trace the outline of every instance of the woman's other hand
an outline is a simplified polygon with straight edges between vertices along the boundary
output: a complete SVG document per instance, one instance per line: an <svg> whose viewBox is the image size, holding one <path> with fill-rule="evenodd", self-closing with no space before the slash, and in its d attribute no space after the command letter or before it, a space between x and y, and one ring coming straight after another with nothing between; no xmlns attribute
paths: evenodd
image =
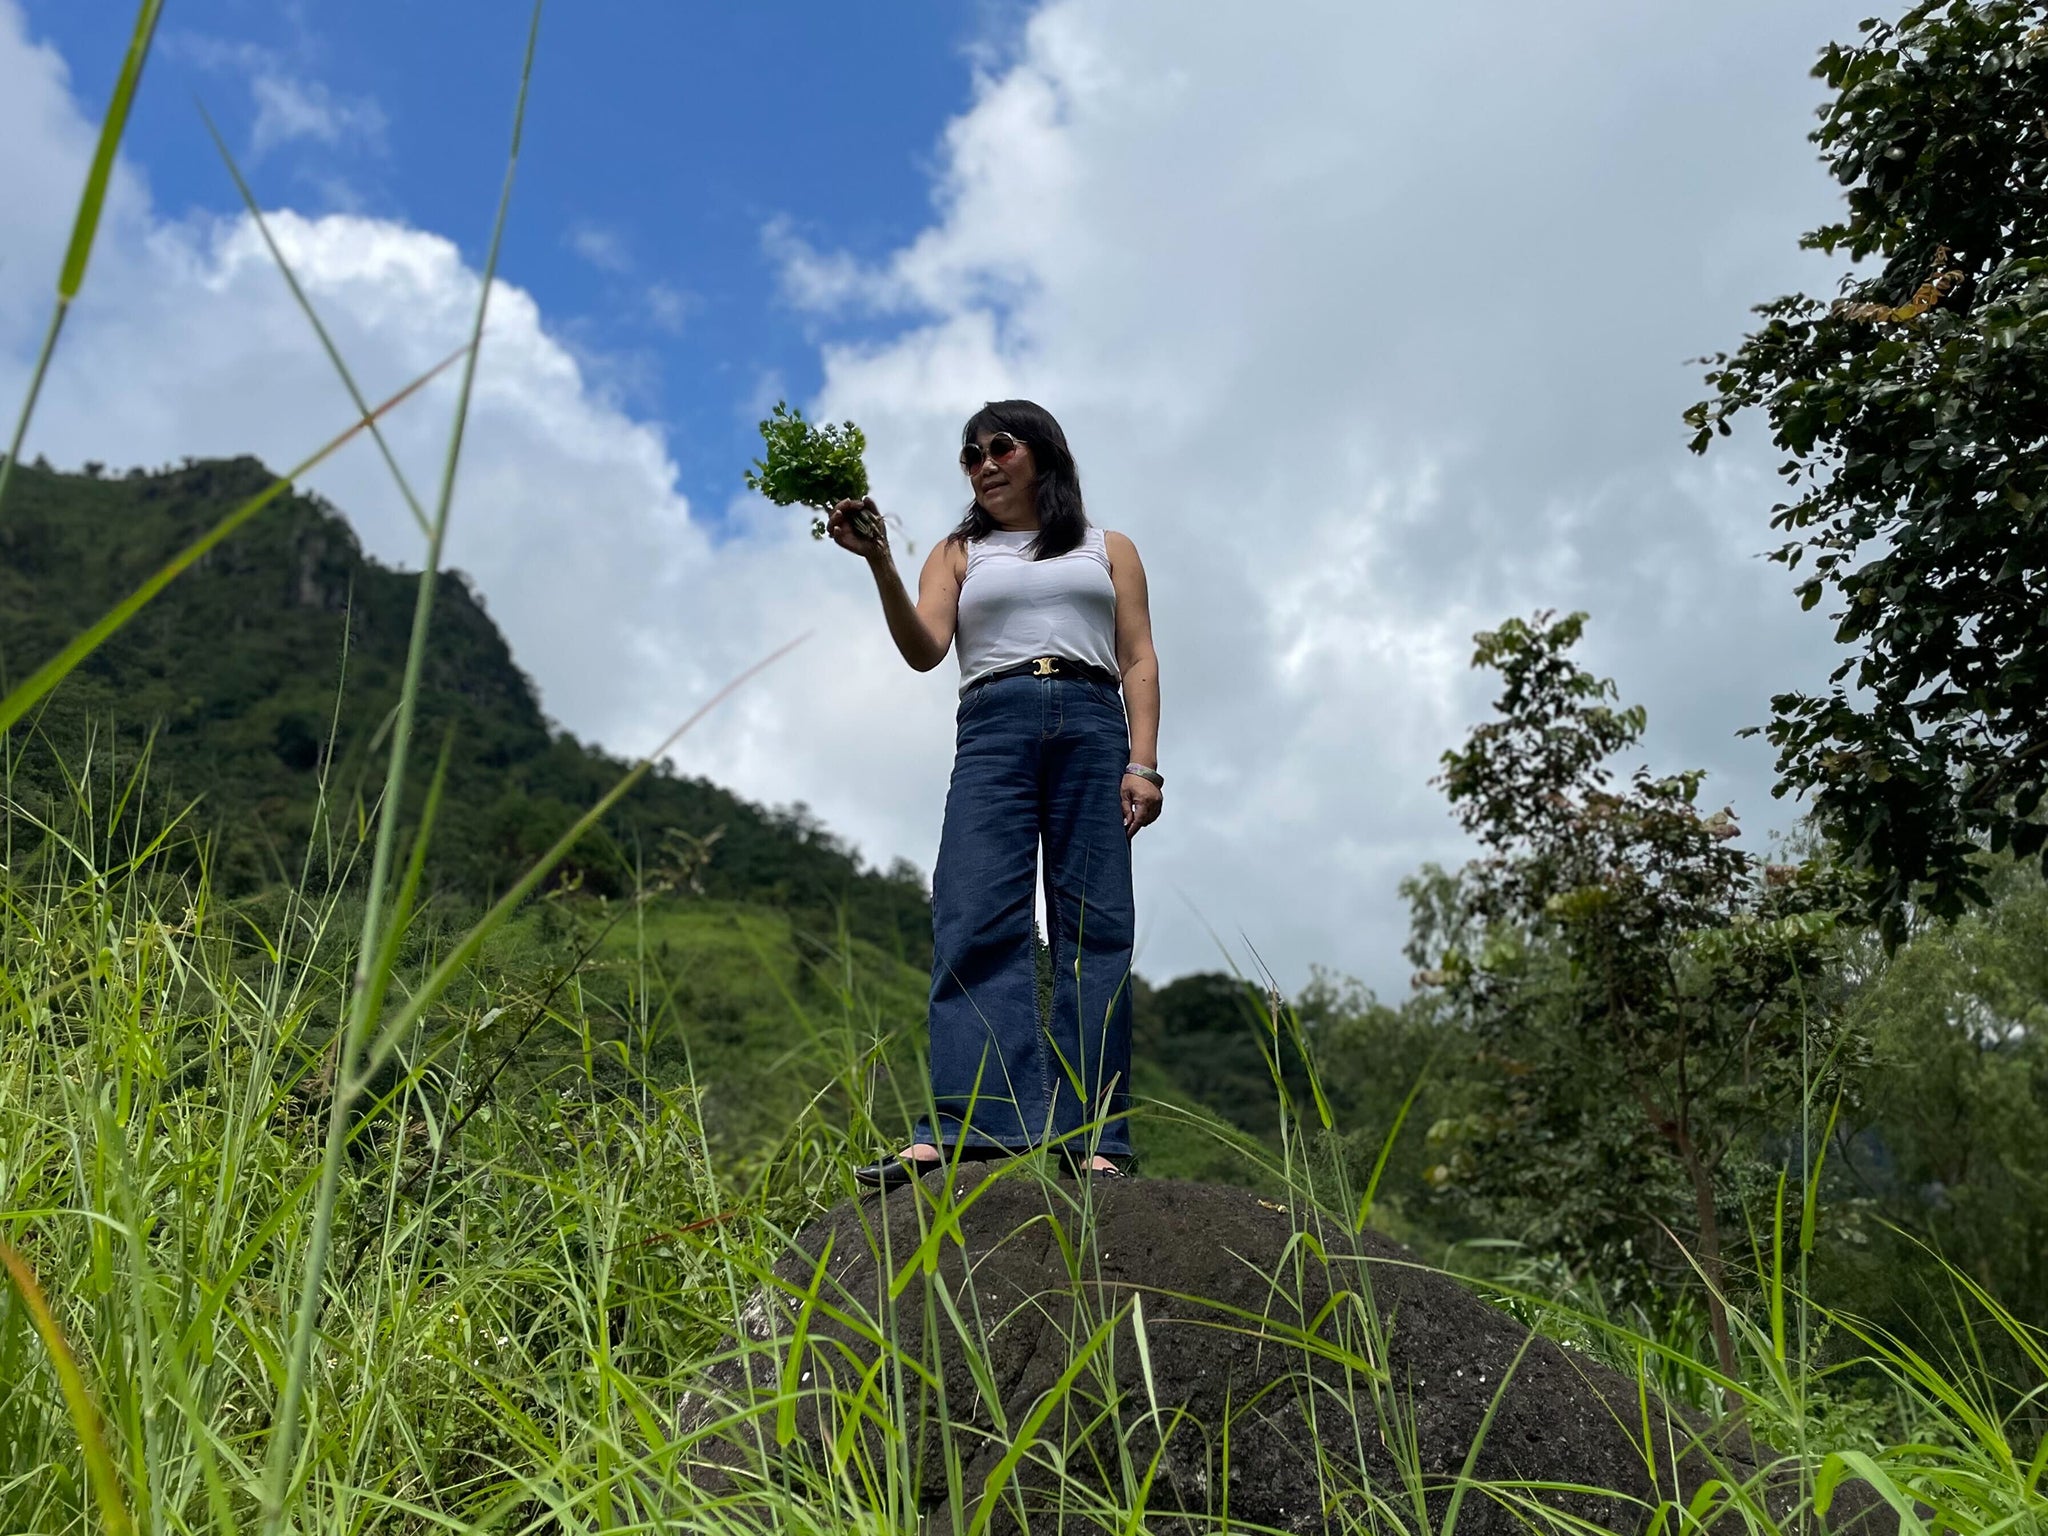
<svg viewBox="0 0 2048 1536"><path fill-rule="evenodd" d="M1121 795L1124 823L1127 837L1134 837L1137 831L1157 820L1163 808L1163 790L1148 780L1135 774L1127 774L1122 778Z"/></svg>
<svg viewBox="0 0 2048 1536"><path fill-rule="evenodd" d="M888 553L886 526L872 497L846 499L837 503L828 518L827 533L839 546L866 559L873 560Z"/></svg>

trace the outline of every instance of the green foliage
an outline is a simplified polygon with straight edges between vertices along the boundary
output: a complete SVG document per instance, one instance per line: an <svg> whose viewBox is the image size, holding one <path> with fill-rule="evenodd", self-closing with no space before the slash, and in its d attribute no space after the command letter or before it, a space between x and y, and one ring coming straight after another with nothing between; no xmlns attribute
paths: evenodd
<svg viewBox="0 0 2048 1536"><path fill-rule="evenodd" d="M1946 1286L1926 1255L1937 1251L1995 1295L2010 1299L2032 1323L2048 1325L2048 886L2033 868L2007 859L1989 870L1989 907L1952 924L1922 925L1887 963L1865 945L1845 955L1855 1027L1871 1040L1872 1066L1840 1122L1831 1152L1834 1242L1827 1250L1824 1280L1831 1296L1909 1337Z"/></svg>
<svg viewBox="0 0 2048 1536"><path fill-rule="evenodd" d="M771 416L758 425L765 444L764 455L745 476L745 484L778 506L801 505L826 515L842 500L859 500L868 496L869 480L863 460L866 436L855 423L813 425L798 410L778 401ZM823 514L812 521L813 537L823 538L827 529ZM863 513L864 533L873 532L872 520Z"/></svg>
<svg viewBox="0 0 2048 1536"><path fill-rule="evenodd" d="M723 902L662 900L618 916L580 979L578 1007L600 1041L657 1083L699 1083L699 1112L711 1143L727 1154L749 1159L782 1137L809 1109L849 1126L858 1118L835 1088L835 1068L869 1060L920 1100L922 1026L929 974L847 933L807 934L783 911ZM907 1133L911 1115L888 1127L889 1134Z"/></svg>
<svg viewBox="0 0 2048 1536"><path fill-rule="evenodd" d="M42 864L34 882L0 876L0 1199L8 1242L30 1256L107 1419L140 1529L160 1531L253 1529L256 1455L290 1331L289 1293L312 1236L320 1117L335 1085L325 1043L347 999L347 976L310 942L349 926L336 904L296 904L283 926L263 930L162 859L122 859L125 824L75 825L71 856ZM550 1073L491 1103L475 1099L493 1026L483 1000L517 1013L527 998L509 974L486 974L438 1009L363 1110L341 1172L327 1310L314 1356L304 1463L288 1492L294 1529L417 1529L401 1510L474 1508L541 1479L505 1471L536 1459L534 1436L571 1415L590 1431L630 1411L598 1385L600 1378L661 1372L716 1343L717 1268L678 1231L729 1208L705 1165L691 1091L640 1084L632 1099L582 1072ZM0 1524L24 1531L86 1528L75 1438L18 1306L0 1297ZM780 1197L765 1188L750 1201L749 1220L771 1216Z"/></svg>
<svg viewBox="0 0 2048 1536"><path fill-rule="evenodd" d="M1460 1149L1439 1175L1495 1211L1520 1215L1534 1240L1617 1272L1651 1266L1673 1287L1687 1289L1694 1269L1728 1367L1724 1222L1742 1209L1728 1160L1741 1144L1830 1082L1854 1044L1815 1002L1848 886L1822 861L1763 869L1731 841L1738 833L1730 811L1698 812L1699 771L1657 777L1638 767L1625 788L1612 788L1608 759L1638 743L1646 721L1641 707L1618 707L1615 687L1570 660L1585 617L1540 615L1478 636L1474 663L1501 673L1497 718L1476 727L1463 751L1446 752L1440 784L1483 853L1452 880L1439 874L1409 887L1419 921L1410 956L1463 1014L1491 1083L1484 1104L1455 1130ZM1682 1246L1659 1240L1662 1232L1684 1233Z"/></svg>
<svg viewBox="0 0 2048 1536"><path fill-rule="evenodd" d="M1697 452L1751 407L1767 415L1793 497L1775 509L1771 525L1792 535L1772 556L1794 570L1812 556L1798 595L1807 608L1833 595L1838 642L1856 648L1825 693L1776 696L1767 735L1778 748L1779 792L1806 794L1854 865L1873 874L1866 904L1893 943L1906 933L1911 902L1947 917L1984 898L1975 858L1982 847L2048 857L2048 825L2036 814L2048 785L2048 628L2041 623L2043 571L2048 571L2048 461L2041 427L2048 404L2048 141L2034 128L2048 111L2048 14L2037 0L1918 4L1897 23L1866 22L1860 43L1827 47L1814 72L1834 94L1813 137L1847 195L1848 215L1803 237L1806 247L1882 262L1876 274L1844 278L1844 298L1830 305L1798 294L1760 306L1766 324L1706 374L1714 395L1688 412Z"/></svg>
<svg viewBox="0 0 2048 1536"><path fill-rule="evenodd" d="M243 895L275 882L346 880L360 866L400 684L416 578L367 560L345 522L313 496L289 496L187 572L69 676L13 742L12 794L28 814L47 820L63 812L75 773L124 776L147 752L156 791L197 802L196 817L215 839L211 866L222 889ZM427 876L444 899L475 904L504 889L625 771L625 764L551 726L475 592L458 572L440 576L434 646L422 675L418 729L431 757L446 747L447 783ZM868 871L802 807L771 811L661 766L644 779L557 875L557 884L615 898L652 880L785 909L813 930L833 930L842 911L853 934L919 966L929 962L929 908L913 870ZM102 480L22 467L0 513L0 671L15 677L45 660L240 498L269 483L268 472L246 458ZM420 791L413 790L403 812L416 816Z"/></svg>
<svg viewBox="0 0 2048 1536"><path fill-rule="evenodd" d="M1432 1254L1461 1239L1490 1236L1493 1229L1474 1226L1467 1207L1437 1198L1440 1189L1429 1176L1438 1154L1426 1133L1431 1126L1457 1122L1486 1091L1473 1069L1474 1045L1462 1015L1439 988L1419 989L1398 1007L1383 1003L1358 982L1318 970L1295 1003L1327 1097L1337 1111L1336 1153L1360 1191L1378 1174L1370 1216L1373 1224Z"/></svg>
<svg viewBox="0 0 2048 1536"><path fill-rule="evenodd" d="M1268 999L1241 978L1221 973L1193 973L1156 988L1141 984L1133 999L1133 1053L1157 1064L1167 1081L1189 1100L1207 1105L1240 1130L1278 1143L1275 1062L1295 1104L1306 1104L1310 1098L1302 1056L1283 1035L1276 1036Z"/></svg>
<svg viewBox="0 0 2048 1536"><path fill-rule="evenodd" d="M1432 1251L1470 1232L1457 1213L1430 1199L1423 1128L1464 1109L1472 1096L1468 1040L1458 1015L1434 992L1389 1008L1357 981L1316 968L1308 985L1293 1000L1279 1000L1236 974L1193 973L1156 987L1134 978L1134 1069L1139 1097L1217 1117L1248 1144L1279 1153L1304 1138L1323 1167L1341 1171L1361 1192L1378 1172L1372 1223ZM1171 1113L1141 1115L1140 1148L1146 1173L1237 1182L1247 1178L1246 1164L1204 1131L1183 1133ZM1321 1127L1321 1106L1329 1107L1331 1126Z"/></svg>

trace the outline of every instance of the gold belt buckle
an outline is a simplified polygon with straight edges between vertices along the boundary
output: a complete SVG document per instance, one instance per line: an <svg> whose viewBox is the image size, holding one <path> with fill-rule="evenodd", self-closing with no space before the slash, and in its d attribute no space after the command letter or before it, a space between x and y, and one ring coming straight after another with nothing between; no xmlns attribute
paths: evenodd
<svg viewBox="0 0 2048 1536"><path fill-rule="evenodd" d="M1033 675L1041 677L1050 677L1054 675L1054 669L1057 663L1057 658L1046 656L1033 659L1034 671Z"/></svg>

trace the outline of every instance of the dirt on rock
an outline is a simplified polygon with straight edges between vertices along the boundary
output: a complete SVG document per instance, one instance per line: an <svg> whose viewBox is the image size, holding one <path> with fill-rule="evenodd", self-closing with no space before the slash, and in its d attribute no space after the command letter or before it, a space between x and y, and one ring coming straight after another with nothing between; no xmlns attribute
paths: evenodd
<svg viewBox="0 0 2048 1536"><path fill-rule="evenodd" d="M1722 1512L1688 1528L1735 1532L1753 1524L1731 1501L1748 1501L1758 1524L1888 1535L1899 1525L1867 1486L1838 1488L1825 1523L1802 1517L1798 1479L1742 1432L1641 1397L1635 1381L1541 1337L1384 1236L1335 1229L1247 1190L1165 1181L1056 1184L1024 1161L992 1171L979 1167L838 1207L811 1228L743 1312L739 1353L715 1366L681 1407L681 1428L700 1437L696 1479L704 1492L743 1501L758 1479L845 1473L855 1487L897 1484L931 1533L965 1530L996 1485L991 1532L1104 1529L1099 1513L1140 1502L1151 1533L1263 1528L1285 1532L1444 1531L1481 1536L1585 1525L1621 1533L1676 1528L1669 1506L1688 1507L1704 1487ZM789 1444L778 1444L776 1393L793 1393Z"/></svg>

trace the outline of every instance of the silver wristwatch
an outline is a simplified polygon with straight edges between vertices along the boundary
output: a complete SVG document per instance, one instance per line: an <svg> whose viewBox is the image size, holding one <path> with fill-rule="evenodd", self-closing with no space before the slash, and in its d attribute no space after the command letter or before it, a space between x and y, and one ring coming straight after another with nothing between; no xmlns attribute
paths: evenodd
<svg viewBox="0 0 2048 1536"><path fill-rule="evenodd" d="M1156 787L1163 788L1165 781L1163 775L1156 770L1136 763L1127 764L1125 771L1126 775L1135 775L1148 781Z"/></svg>

